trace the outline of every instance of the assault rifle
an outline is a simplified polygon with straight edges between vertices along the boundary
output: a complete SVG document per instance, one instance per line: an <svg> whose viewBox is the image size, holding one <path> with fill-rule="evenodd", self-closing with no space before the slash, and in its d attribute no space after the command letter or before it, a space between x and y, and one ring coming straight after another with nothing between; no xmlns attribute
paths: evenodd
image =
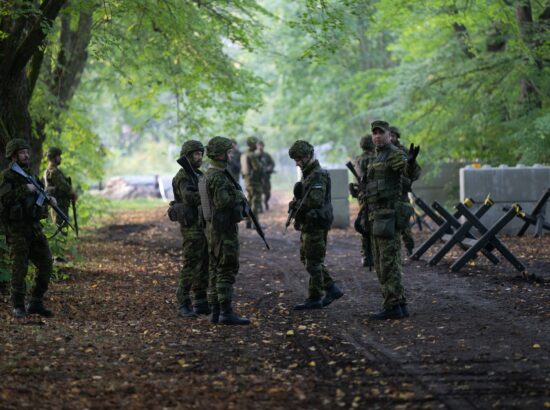
<svg viewBox="0 0 550 410"><path fill-rule="evenodd" d="M37 206L42 207L45 203L51 206L52 208L63 221L59 228L61 228L65 225L70 226L74 231L75 229L71 224L68 217L58 206L53 204L49 195L45 191L42 186L38 183L34 177L28 174L15 162L13 162L10 168L12 171L26 179L27 182L35 187L38 194L35 203Z"/></svg>
<svg viewBox="0 0 550 410"><path fill-rule="evenodd" d="M243 193L244 201L244 215L250 218L254 226L256 231L262 239L266 247L269 251L270 248L265 238L265 235L258 220L256 216L252 210L248 201ZM239 183L238 183L227 169L224 169L224 173L231 181L234 185L236 189L242 192L243 190Z"/></svg>
<svg viewBox="0 0 550 410"><path fill-rule="evenodd" d="M198 190L198 177L191 164L188 158L184 155L177 160L178 164L182 166L182 167L190 178L191 178L193 183L197 188Z"/></svg>
<svg viewBox="0 0 550 410"><path fill-rule="evenodd" d="M289 214L287 220L285 224L285 229L284 233L286 233L289 225L290 225L292 221L296 216L302 207L302 206L307 198L312 188L313 184L310 184L309 188L308 189L304 194L301 199L300 202L297 207L293 207L289 210ZM297 200L298 199L296 193L296 192L294 192L294 196ZM296 187L295 190L296 191Z"/></svg>
<svg viewBox="0 0 550 410"><path fill-rule="evenodd" d="M368 213L368 205L365 203L361 208L358 215L356 220L354 226L357 232L360 233L365 240L365 248L364 263L369 267L369 271L372 271L372 267L374 266L374 260L372 250L371 238L369 233L361 223L361 219L366 218ZM358 184L361 185L361 179L358 174L354 166L351 161L346 162L346 166L354 176L356 179Z"/></svg>

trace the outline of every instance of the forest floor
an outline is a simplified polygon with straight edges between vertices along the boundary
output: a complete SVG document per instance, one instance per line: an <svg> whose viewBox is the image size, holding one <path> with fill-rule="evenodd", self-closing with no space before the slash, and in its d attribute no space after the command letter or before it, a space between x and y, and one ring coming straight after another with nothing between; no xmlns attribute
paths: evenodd
<svg viewBox="0 0 550 410"><path fill-rule="evenodd" d="M180 234L177 225L168 221L164 208L120 212L96 230L90 231L80 240L80 251L85 261L70 269L70 280L53 283L46 304L55 311L55 318L14 320L6 298L0 305L0 409L191 408L218 409L450 408L454 409L505 408L538 409L550 407L550 235L541 239L506 237L501 238L540 280L524 279L504 260L496 267L479 258L456 274L448 269L454 257L448 256L435 268L423 261L404 261L404 276L411 316L403 321L369 321L368 314L381 308L381 294L375 273L361 267L358 235L351 229L330 231L326 264L346 295L326 309L310 312L293 312L291 307L305 298L308 276L298 259L299 237L295 231L282 235L286 214L282 200L261 216L272 251L265 250L259 237L251 230L241 229L241 267L236 286L236 310L253 321L249 327L229 327L209 324L207 318L185 319L176 316L175 288L180 261Z"/></svg>

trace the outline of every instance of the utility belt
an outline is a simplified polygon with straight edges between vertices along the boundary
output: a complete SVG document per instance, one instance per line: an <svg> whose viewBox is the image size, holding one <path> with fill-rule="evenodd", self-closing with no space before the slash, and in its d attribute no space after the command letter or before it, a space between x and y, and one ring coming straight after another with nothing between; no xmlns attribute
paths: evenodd
<svg viewBox="0 0 550 410"><path fill-rule="evenodd" d="M400 200L396 200L391 203L386 203L382 202L368 205L368 221L372 223L372 230L375 237L385 238L387 239L394 238L398 232L407 228L411 217L414 213L414 209L410 203Z"/></svg>

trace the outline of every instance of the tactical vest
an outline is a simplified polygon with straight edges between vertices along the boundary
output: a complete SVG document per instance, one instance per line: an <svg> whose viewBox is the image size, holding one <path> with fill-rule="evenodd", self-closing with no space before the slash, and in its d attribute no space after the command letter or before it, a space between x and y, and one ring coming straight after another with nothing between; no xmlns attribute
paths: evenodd
<svg viewBox="0 0 550 410"><path fill-rule="evenodd" d="M211 199L208 193L208 190L206 184L206 176L200 176L199 181L198 188L200 197L202 213L203 218L207 222L211 222L213 213L213 204Z"/></svg>
<svg viewBox="0 0 550 410"><path fill-rule="evenodd" d="M402 192L402 181L401 174L390 168L387 162L389 156L396 148L392 146L389 147L371 158L369 162L367 173L366 194L367 203L369 204L369 209L373 209L382 207L389 208L393 208L395 201L399 200Z"/></svg>
<svg viewBox="0 0 550 410"><path fill-rule="evenodd" d="M306 228L310 226L313 228L330 229L333 222L333 209L331 201L331 181L330 174L325 169L319 169L311 173L307 178L303 179L302 188L302 197L314 184L321 183L321 176L326 176L327 183L323 207L313 210L315 214L315 218L309 218L302 222ZM296 221L301 222L299 217L297 215ZM303 210L307 212L312 210Z"/></svg>

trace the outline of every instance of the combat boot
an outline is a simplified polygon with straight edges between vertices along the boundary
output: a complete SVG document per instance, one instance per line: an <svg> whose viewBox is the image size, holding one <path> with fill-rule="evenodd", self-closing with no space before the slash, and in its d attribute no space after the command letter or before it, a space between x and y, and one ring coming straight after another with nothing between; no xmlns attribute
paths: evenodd
<svg viewBox="0 0 550 410"><path fill-rule="evenodd" d="M13 308L13 316L18 319L27 317L27 313L24 306L18 306Z"/></svg>
<svg viewBox="0 0 550 410"><path fill-rule="evenodd" d="M400 307L404 317L409 317L409 313L406 302L402 304L400 304Z"/></svg>
<svg viewBox="0 0 550 410"><path fill-rule="evenodd" d="M401 319L405 317L402 310L400 305L396 305L391 308L388 308L381 311L375 314L371 314L368 318L375 320Z"/></svg>
<svg viewBox="0 0 550 410"><path fill-rule="evenodd" d="M333 283L330 287L326 289L326 293L322 301L322 305L323 307L327 306L333 302L335 300L340 298L344 295L343 291L339 288Z"/></svg>
<svg viewBox="0 0 550 410"><path fill-rule="evenodd" d="M238 316L239 315L235 314L232 308L231 303L227 303L222 305L221 309L221 313L219 317L219 323L227 325L246 325L250 324L250 320L246 318Z"/></svg>
<svg viewBox="0 0 550 410"><path fill-rule="evenodd" d="M316 298L308 298L302 303L294 306L293 309L296 310L304 310L321 309L323 306L322 299L323 298L320 297Z"/></svg>
<svg viewBox="0 0 550 410"><path fill-rule="evenodd" d="M219 323L220 310L220 306L218 305L210 305L210 309L209 320L211 323L215 324Z"/></svg>
<svg viewBox="0 0 550 410"><path fill-rule="evenodd" d="M44 306L42 301L32 301L28 304L27 309L27 314L37 314L43 317L52 317L53 315L52 311L48 309Z"/></svg>
<svg viewBox="0 0 550 410"><path fill-rule="evenodd" d="M196 315L207 315L211 313L207 302L204 302L194 305L193 310Z"/></svg>
<svg viewBox="0 0 550 410"><path fill-rule="evenodd" d="M182 304L178 309L178 316L182 317L187 318L197 317L198 316L191 308L190 302L185 304Z"/></svg>

